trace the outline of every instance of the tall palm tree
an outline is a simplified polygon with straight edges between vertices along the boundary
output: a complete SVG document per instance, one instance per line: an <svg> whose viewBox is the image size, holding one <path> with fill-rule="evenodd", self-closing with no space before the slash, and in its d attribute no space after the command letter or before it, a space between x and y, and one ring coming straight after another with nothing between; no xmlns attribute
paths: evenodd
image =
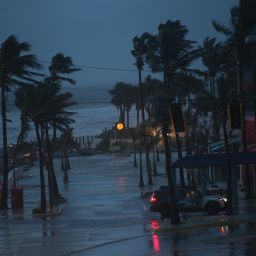
<svg viewBox="0 0 256 256"><path fill-rule="evenodd" d="M68 76L73 73L81 70L81 68L78 68L74 67L73 61L71 57L67 56L66 56L62 53L58 53L52 57L51 64L49 67L50 76L45 79L46 84L47 83L55 83L60 84L58 83L66 82L72 85L76 84L75 80L69 77ZM57 133L56 135L57 127L56 129L54 122L53 125L53 146L54 146L56 139Z"/></svg>
<svg viewBox="0 0 256 256"><path fill-rule="evenodd" d="M224 63L228 63L229 62L232 64L233 59L230 50L224 44L220 42L216 42L215 38L209 39L211 38L206 38L203 43L203 47L201 48L202 52L202 60L203 64L207 67L207 69L206 73L209 80L210 87L210 91L213 96L214 97L218 97L216 89L216 81L217 77L223 68ZM218 122L218 116L217 118L218 113L217 109L213 109L212 111L213 129L213 141L219 141L220 139L220 126Z"/></svg>
<svg viewBox="0 0 256 256"><path fill-rule="evenodd" d="M255 13L256 11L256 4L254 0L240 0L238 6L234 6L230 11L230 27L224 25L215 20L214 19L212 23L215 29L220 32L229 37L227 41L229 46L233 47L235 53L238 61L237 66L238 80L240 97L241 103L242 125L242 135L241 133L243 150L247 152L246 134L245 123L245 110L244 87L244 67L245 43L245 38L251 31L255 27L256 21ZM250 177L249 166L245 164L246 192L246 197L251 198L252 196L251 181Z"/></svg>
<svg viewBox="0 0 256 256"><path fill-rule="evenodd" d="M233 193L231 184L232 174L232 169L231 165L229 152L230 150L228 144L227 120L227 112L228 104L236 95L236 89L234 86L236 80L236 76L231 72L225 72L225 68L220 74L216 81L218 92L217 97L215 97L210 93L206 91L200 95L196 98L195 103L198 109L205 112L210 111L214 109L217 110L217 115L219 123L222 123L223 133L225 143L225 147L227 156L227 185L228 193L227 214L233 214L232 203L232 197Z"/></svg>
<svg viewBox="0 0 256 256"><path fill-rule="evenodd" d="M51 84L42 82L37 86L28 86L24 88L19 89L16 93L16 104L30 121L34 123L37 138L39 154L40 172L40 183L41 193L40 202L41 200L40 209L41 212L46 212L46 204L45 187L44 170L43 163L44 159L43 152L43 142L42 140L43 136L42 132L46 134L46 142L47 146L46 150L49 158L51 156L51 152L49 149L48 124L55 122L57 125L57 127L63 127L67 129L73 121L71 118L73 112L67 111L66 108L74 104L71 93L60 93L60 84ZM49 188L49 195L52 196L53 190L53 178L55 175L52 166L48 164Z"/></svg>
<svg viewBox="0 0 256 256"><path fill-rule="evenodd" d="M154 113L153 111L154 118L160 125L161 126L164 143L165 149L165 158L166 170L168 181L168 185L170 190L171 206L171 217L172 223L180 223L179 215L177 206L176 201L175 182L174 178L173 173L174 170L171 170L171 161L172 163L170 148L169 143L168 134L170 131L171 122L170 118L169 111L165 111L168 110L171 106L171 101L169 96L166 92L166 87L162 86L158 88L160 89L155 93L153 100L154 108Z"/></svg>
<svg viewBox="0 0 256 256"><path fill-rule="evenodd" d="M186 26L182 25L180 21L173 21L169 20L164 24L160 24L158 27L158 35L151 37L148 43L148 49L147 60L152 70L156 72L163 72L164 76L164 83L170 98L172 97L172 101L183 96L181 93L182 92L179 88L181 84L185 84L187 77L192 75L196 75L200 72L191 68L190 67L191 63L196 59L200 57L201 51L200 49L194 49L194 43L196 42L187 39L188 30ZM180 134L176 133L176 137L178 152L181 152L179 141L179 135ZM184 183L184 177L183 168L180 168L180 175L182 183Z"/></svg>
<svg viewBox="0 0 256 256"><path fill-rule="evenodd" d="M35 56L27 54L23 56L23 52L27 52L30 51L30 45L26 42L19 42L17 38L13 35L10 35L2 44L0 50L0 78L1 98L2 116L3 156L3 174L2 195L0 203L0 209L8 209L8 170L9 170L8 163L7 136L7 132L6 99L6 91L10 89L11 86L16 85L20 86L25 85L30 82L34 82L32 77L36 74L33 70L39 69L40 65L37 61Z"/></svg>
<svg viewBox="0 0 256 256"><path fill-rule="evenodd" d="M141 117L142 123L145 122L145 112L144 110L145 106L145 102L143 86L142 81L142 71L144 64L144 60L146 56L148 50L147 49L147 42L151 37L152 36L148 33L143 33L140 38L137 36L133 38L133 49L131 53L136 60L135 64L138 70L139 80L139 98L141 113ZM145 148L146 160L148 179L148 184L152 186L153 182L151 172L149 155L149 151L145 135L142 139ZM145 131L142 131L141 135L145 134ZM140 128L145 127L143 124ZM139 167L142 169L142 166ZM142 145L141 143L141 147L142 149Z"/></svg>

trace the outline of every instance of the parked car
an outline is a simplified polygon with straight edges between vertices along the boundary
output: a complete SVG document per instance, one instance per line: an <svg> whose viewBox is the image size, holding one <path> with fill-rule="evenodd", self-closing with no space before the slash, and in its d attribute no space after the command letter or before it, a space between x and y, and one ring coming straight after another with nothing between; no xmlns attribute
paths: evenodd
<svg viewBox="0 0 256 256"><path fill-rule="evenodd" d="M224 196L209 196L204 194L196 189L189 187L176 187L175 192L176 200L178 209L182 212L187 211L207 211L207 213L211 215L218 214L220 211L225 209L225 204L227 200ZM170 192L168 186L163 186L153 192L150 198L150 210L153 212L160 212L162 219L170 217L170 212L171 208L170 201Z"/></svg>

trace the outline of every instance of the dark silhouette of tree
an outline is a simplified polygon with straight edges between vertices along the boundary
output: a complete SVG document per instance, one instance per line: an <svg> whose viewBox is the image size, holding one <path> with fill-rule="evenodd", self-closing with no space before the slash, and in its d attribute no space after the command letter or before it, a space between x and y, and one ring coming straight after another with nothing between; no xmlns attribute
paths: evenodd
<svg viewBox="0 0 256 256"><path fill-rule="evenodd" d="M73 73L82 70L79 68L75 68L73 62L72 58L68 56L66 56L62 53L58 53L52 57L51 64L49 67L50 76L45 79L45 82L53 84L54 83L61 84L64 82L66 82L72 85L76 84L75 80L69 77L68 76ZM57 128L56 128L54 123L52 124L53 128L53 143L52 141L53 146L55 145Z"/></svg>
<svg viewBox="0 0 256 256"><path fill-rule="evenodd" d="M170 118L169 111L165 111L168 110L171 106L171 101L169 96L166 92L166 88L162 85L156 93L155 93L153 101L154 107L154 113L153 111L154 118L160 125L161 126L164 143L165 149L165 158L166 170L168 181L168 185L170 190L171 206L171 219L172 223L180 223L179 215L178 210L176 203L175 181L173 180L171 166L172 161L171 156L168 135L170 132L171 121Z"/></svg>
<svg viewBox="0 0 256 256"><path fill-rule="evenodd" d="M3 152L3 174L2 195L0 203L0 209L8 209L8 173L9 169L8 162L7 134L6 98L6 93L11 87L15 85L22 86L34 81L33 76L39 74L32 71L39 69L40 65L37 61L35 56L27 54L23 56L23 52L27 52L30 51L30 45L26 42L19 42L17 38L13 35L10 35L2 44L0 50L0 78L1 98L2 116L2 120Z"/></svg>
<svg viewBox="0 0 256 256"><path fill-rule="evenodd" d="M160 24L158 27L158 36L151 36L147 43L148 48L147 61L153 72L163 72L166 91L170 96L169 96L172 101L176 101L176 98L182 98L183 96L184 90L181 90L181 85L184 84L188 77L188 76L195 75L201 73L197 70L191 69L190 66L193 61L199 57L201 53L201 49L194 49L194 43L196 42L186 39L186 37L188 32L187 28L178 21L172 21L168 20L165 24ZM181 154L181 150L179 140L179 135L180 134L176 133L176 137L178 150ZM184 177L183 168L180 168L180 172L181 182L184 183Z"/></svg>
<svg viewBox="0 0 256 256"><path fill-rule="evenodd" d="M140 38L137 36L133 38L133 49L131 53L137 62L135 64L138 70L139 80L139 104L141 111L141 118L142 122L141 129L145 128L144 122L146 121L144 107L145 109L145 102L143 86L142 81L142 71L144 64L144 58L146 57L147 51L147 43L148 39L152 36L148 33L143 33ZM141 143L141 148L139 149L145 148L146 160L147 171L148 179L148 185L152 185L153 183L150 162L148 145L145 136L141 138L143 145ZM141 135L145 135L145 131L141 131ZM140 160L141 158L141 153L140 155Z"/></svg>
<svg viewBox="0 0 256 256"><path fill-rule="evenodd" d="M73 105L72 94L68 93L60 93L60 85L43 82L36 86L29 86L19 89L16 93L16 100L15 104L19 107L24 115L34 124L36 132L39 153L40 175L40 189L41 193L40 200L41 201L40 208L40 212L46 212L45 180L44 177L44 162L45 158L43 154L43 137L46 133L46 147L48 167L49 197L52 197L52 194L56 188L53 183L55 175L54 171L51 165L52 154L49 143L48 124L55 123L57 128L61 130L68 129L70 124L71 124L75 121L71 118L74 112L67 111L66 108Z"/></svg>
<svg viewBox="0 0 256 256"><path fill-rule="evenodd" d="M239 94L241 103L242 123L242 127L243 127L241 135L242 141L243 151L247 152L246 134L245 123L245 114L244 75L244 67L245 59L246 45L245 39L252 31L255 26L256 22L256 5L255 1L251 0L240 0L238 6L234 6L230 11L230 26L223 25L214 19L212 23L216 31L220 32L229 37L227 41L228 45L233 48L237 58L238 62L237 69L239 85ZM252 196L251 181L250 177L249 166L245 164L246 184L246 197L251 198Z"/></svg>
<svg viewBox="0 0 256 256"><path fill-rule="evenodd" d="M113 89L109 91L110 95L112 96L111 101L112 104L116 106L116 107L119 112L119 121L124 122L125 124L125 115L127 119L126 121L126 127L129 128L129 113L133 105L136 104L137 98L137 88L133 85L121 82L118 82Z"/></svg>

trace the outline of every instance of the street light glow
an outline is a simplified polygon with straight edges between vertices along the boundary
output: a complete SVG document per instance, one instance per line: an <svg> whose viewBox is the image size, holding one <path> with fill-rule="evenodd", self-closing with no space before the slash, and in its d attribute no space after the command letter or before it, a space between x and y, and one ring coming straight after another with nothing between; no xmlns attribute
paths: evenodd
<svg viewBox="0 0 256 256"><path fill-rule="evenodd" d="M118 131L120 131L124 130L125 126L124 127L124 123L120 122L117 122L115 126Z"/></svg>

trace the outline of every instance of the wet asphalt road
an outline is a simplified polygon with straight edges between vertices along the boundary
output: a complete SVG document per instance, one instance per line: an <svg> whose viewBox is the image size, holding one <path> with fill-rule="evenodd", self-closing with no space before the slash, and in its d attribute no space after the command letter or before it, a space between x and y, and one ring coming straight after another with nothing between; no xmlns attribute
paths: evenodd
<svg viewBox="0 0 256 256"><path fill-rule="evenodd" d="M63 210L59 215L46 217L32 216L32 209L38 206L39 193L38 170L37 166L33 167L26 172L26 176L18 183L24 186L24 210L1 212L0 221L0 255L32 255L36 256L43 255L63 256L68 255L88 255L92 256L119 255L126 256L173 255L177 256L226 255L235 256L239 255L256 256L256 222L252 221L237 225L233 225L160 233L151 233L147 227L156 227L158 220L147 209L147 199L140 199L141 191L138 187L138 169L133 167L132 158L108 155L82 157L70 158L71 169L69 173L69 184L63 184L63 173L60 169L60 159L55 159L56 169L59 180L60 192L68 197L68 201L62 204ZM165 177L157 177L155 187L159 184L166 184ZM204 214L198 213L198 218L205 218ZM159 169L163 171L164 165L163 160ZM146 187L145 191L154 189Z"/></svg>

